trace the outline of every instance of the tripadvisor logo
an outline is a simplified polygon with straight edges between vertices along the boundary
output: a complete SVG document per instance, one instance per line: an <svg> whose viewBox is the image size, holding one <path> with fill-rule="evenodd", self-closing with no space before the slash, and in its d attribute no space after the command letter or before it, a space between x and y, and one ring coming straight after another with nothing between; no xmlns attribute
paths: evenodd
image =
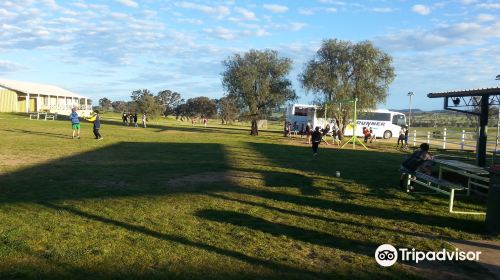
<svg viewBox="0 0 500 280"><path fill-rule="evenodd" d="M425 260L430 261L479 261L479 257L482 252L480 251L460 251L457 249L450 251L443 249L437 252L433 251L426 252L413 249L403 248L396 249L395 247L389 244L383 244L378 247L375 252L375 259L378 264L384 267L388 267L394 265L398 260L406 262L413 262L418 263Z"/></svg>

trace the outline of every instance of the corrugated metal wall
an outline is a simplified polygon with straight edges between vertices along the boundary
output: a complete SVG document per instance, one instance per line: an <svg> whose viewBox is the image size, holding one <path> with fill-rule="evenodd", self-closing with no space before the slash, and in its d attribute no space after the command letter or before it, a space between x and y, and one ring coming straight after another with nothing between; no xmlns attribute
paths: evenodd
<svg viewBox="0 0 500 280"><path fill-rule="evenodd" d="M16 112L17 110L17 96L16 92L9 90L0 88L0 112Z"/></svg>

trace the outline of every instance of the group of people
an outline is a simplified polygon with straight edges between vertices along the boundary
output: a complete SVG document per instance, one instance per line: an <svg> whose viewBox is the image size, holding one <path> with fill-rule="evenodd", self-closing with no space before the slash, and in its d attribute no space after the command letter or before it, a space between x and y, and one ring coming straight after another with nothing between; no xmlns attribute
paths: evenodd
<svg viewBox="0 0 500 280"><path fill-rule="evenodd" d="M124 126L131 126L138 127L138 118L137 113L133 113L129 112L128 113L124 112L122 115L122 121ZM147 117L146 113L143 113L142 118L142 124L145 129L146 127Z"/></svg>
<svg viewBox="0 0 500 280"><path fill-rule="evenodd" d="M300 130L298 125L296 121L292 126L291 122L285 122L284 136L290 137L293 135L300 135L301 138L306 137L306 144L311 144L312 138L312 134L315 130L313 130L311 123L302 124ZM331 128L330 124L326 124L325 128L318 128L322 136L321 140L322 139L328 146L329 144L323 137L330 135L332 136L332 142L340 145L341 140L342 136L341 135L341 131L335 127Z"/></svg>
<svg viewBox="0 0 500 280"><path fill-rule="evenodd" d="M69 117L70 120L72 125L72 138L75 139L75 138L80 139L80 122L79 118L80 118L77 112L76 108L73 108L71 113ZM93 133L95 137L96 140L102 140L103 138L100 133L100 127L101 127L99 111L95 110L93 115L89 118L84 118L88 121L93 123Z"/></svg>
<svg viewBox="0 0 500 280"><path fill-rule="evenodd" d="M200 120L201 121L202 119L204 127L206 128L208 123L208 118L206 116L202 116ZM191 118L192 126L196 126L195 125L197 121L197 118L195 117L193 117Z"/></svg>

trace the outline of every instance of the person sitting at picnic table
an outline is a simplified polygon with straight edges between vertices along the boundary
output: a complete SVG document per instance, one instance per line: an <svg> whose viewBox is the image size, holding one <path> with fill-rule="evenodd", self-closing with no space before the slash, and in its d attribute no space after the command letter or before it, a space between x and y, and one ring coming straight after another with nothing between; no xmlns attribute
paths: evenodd
<svg viewBox="0 0 500 280"><path fill-rule="evenodd" d="M430 175L431 171L432 161L434 158L429 152L429 144L425 143L422 143L419 148L403 161L401 165L400 170L403 172L400 179L400 187L403 187L403 181L405 173L410 173L421 172Z"/></svg>

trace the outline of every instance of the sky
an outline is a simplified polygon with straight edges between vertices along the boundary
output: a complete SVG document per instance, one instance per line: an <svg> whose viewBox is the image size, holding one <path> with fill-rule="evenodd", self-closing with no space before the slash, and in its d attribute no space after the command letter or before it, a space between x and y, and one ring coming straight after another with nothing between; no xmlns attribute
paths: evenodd
<svg viewBox="0 0 500 280"><path fill-rule="evenodd" d="M482 0L417 1L395 0L340 1L332 0L255 1L243 0L189 0L183 1L147 0L0 0L0 77L6 79L53 84L89 97L96 103L99 98L106 97L112 100L129 100L131 90L147 88L154 92L167 89L179 92L185 99L198 96L221 98L224 92L221 82L222 61L237 53L243 53L251 49L276 49L280 56L292 59L294 63L289 76L302 104L312 102L314 94L303 91L297 78L306 62L312 58L325 39L347 40L354 43L369 40L378 48L392 56L396 77L389 89L387 101L377 107L403 109L409 106L408 92L414 92L412 107L427 110L442 109L442 100L426 98L427 93L463 89L492 87L500 85L494 78L500 73L500 1Z"/></svg>

